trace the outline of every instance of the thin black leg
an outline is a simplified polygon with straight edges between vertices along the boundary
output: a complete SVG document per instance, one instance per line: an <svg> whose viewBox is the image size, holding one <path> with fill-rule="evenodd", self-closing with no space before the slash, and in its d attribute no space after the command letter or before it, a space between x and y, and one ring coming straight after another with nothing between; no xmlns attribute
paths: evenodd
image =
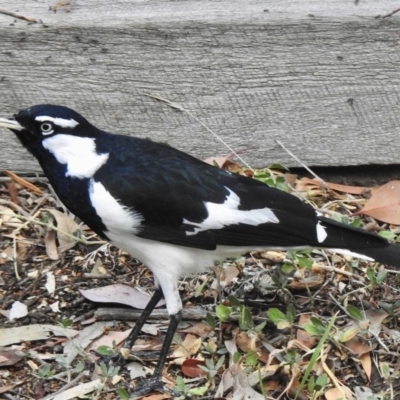
<svg viewBox="0 0 400 400"><path fill-rule="evenodd" d="M122 348L126 348L130 351L134 343L139 335L144 324L156 306L163 296L162 289L157 288L134 326L126 339L123 344ZM110 356L106 357L105 362L107 363L109 362L115 365L124 365L126 361L121 352L119 352Z"/></svg>
<svg viewBox="0 0 400 400"><path fill-rule="evenodd" d="M163 296L162 289L157 288L153 294L147 305L126 339L123 346L125 348L132 349L133 345L140 333L143 326L154 309Z"/></svg>
<svg viewBox="0 0 400 400"><path fill-rule="evenodd" d="M144 395L151 392L156 391L163 391L162 374L168 353L176 331L182 316L181 311L176 314L170 316L170 322L160 354L159 359L152 377L147 380L142 384L138 386L134 393L136 395Z"/></svg>

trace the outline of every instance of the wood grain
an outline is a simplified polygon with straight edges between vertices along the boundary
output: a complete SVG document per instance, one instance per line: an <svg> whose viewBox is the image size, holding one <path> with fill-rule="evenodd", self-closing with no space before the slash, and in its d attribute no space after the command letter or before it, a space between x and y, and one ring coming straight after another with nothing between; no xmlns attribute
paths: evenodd
<svg viewBox="0 0 400 400"><path fill-rule="evenodd" d="M98 127L111 131L145 137L165 142L201 158L229 153L225 147L190 116L146 96L153 92L188 109L235 149L249 148L242 156L252 166L265 166L275 161L292 167L298 164L275 142L279 140L309 166L332 166L398 163L400 151L400 13L378 19L399 7L395 0L361 0L357 6L349 0L269 2L243 0L195 1L130 0L114 2L103 0L71 1L69 13L61 6L55 13L48 8L56 2L26 0L0 1L0 8L39 19L43 22L32 24L0 14L0 116L8 116L22 108L41 103L63 104L79 111ZM0 169L8 169L18 173L37 173L42 170L9 133L0 131Z"/></svg>

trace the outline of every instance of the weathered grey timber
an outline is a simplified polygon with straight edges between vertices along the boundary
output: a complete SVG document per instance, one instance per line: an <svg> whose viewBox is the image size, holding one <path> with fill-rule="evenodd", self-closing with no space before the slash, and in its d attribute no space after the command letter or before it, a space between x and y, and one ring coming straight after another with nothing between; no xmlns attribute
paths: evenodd
<svg viewBox="0 0 400 400"><path fill-rule="evenodd" d="M0 14L0 116L7 116L19 109L46 102L69 106L80 112L97 126L108 130L167 142L200 158L230 153L226 148L189 115L144 95L155 93L188 109L235 149L250 148L243 156L251 166L265 166L272 162L280 162L291 167L297 164L275 141L279 140L308 165L332 166L400 163L400 13L381 18L400 7L398 0L360 0L357 6L353 0L219 0L123 0L71 0L70 13L62 6L55 13L48 8L57 1L33 0L0 0L0 8L41 19L43 23L32 24ZM0 170L6 168L21 173L39 173L40 168L7 131L0 131Z"/></svg>

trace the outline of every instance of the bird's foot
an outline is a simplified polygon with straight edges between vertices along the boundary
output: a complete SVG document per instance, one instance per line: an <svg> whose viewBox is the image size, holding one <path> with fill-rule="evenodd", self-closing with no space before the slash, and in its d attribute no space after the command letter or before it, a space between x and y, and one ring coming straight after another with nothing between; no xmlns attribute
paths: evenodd
<svg viewBox="0 0 400 400"><path fill-rule="evenodd" d="M138 384L136 388L133 393L136 396L142 396L150 393L157 392L164 392L165 390L164 385L159 377L155 377L153 376L148 379L144 380Z"/></svg>

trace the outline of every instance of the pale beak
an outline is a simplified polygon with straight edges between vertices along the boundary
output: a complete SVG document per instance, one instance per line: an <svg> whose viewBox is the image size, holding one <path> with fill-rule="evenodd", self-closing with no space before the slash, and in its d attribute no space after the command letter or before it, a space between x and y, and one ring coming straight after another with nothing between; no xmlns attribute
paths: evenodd
<svg viewBox="0 0 400 400"><path fill-rule="evenodd" d="M13 120L6 119L4 118L0 118L0 128L8 128L8 129L20 131L24 129L17 121Z"/></svg>

